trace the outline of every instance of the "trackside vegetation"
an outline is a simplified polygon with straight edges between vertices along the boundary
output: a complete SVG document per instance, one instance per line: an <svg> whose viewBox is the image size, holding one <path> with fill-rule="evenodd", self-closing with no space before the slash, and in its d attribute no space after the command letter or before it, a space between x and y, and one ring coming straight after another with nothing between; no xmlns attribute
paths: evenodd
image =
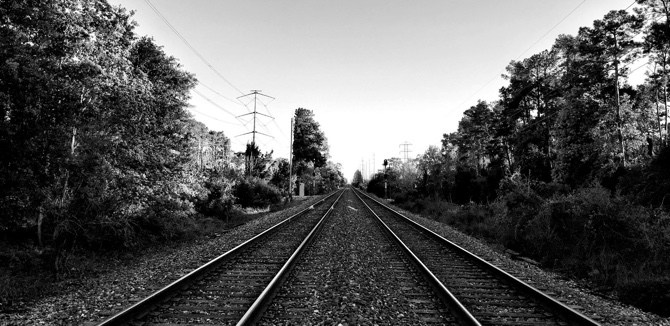
<svg viewBox="0 0 670 326"><path fill-rule="evenodd" d="M353 177L359 184L380 197L384 196L385 177L390 198L403 208L429 216L531 258L544 266L590 282L597 289L640 307L666 316L670 315L670 171L670 152L668 136L668 89L670 78L670 2L666 0L640 0L635 11L612 11L574 35L560 35L551 48L519 61L510 61L505 77L508 81L494 101L479 101L464 112L456 132L443 135L441 147L431 147L413 160L388 159L390 164L385 173L377 173L369 182ZM630 86L627 77L640 67L647 68L645 82Z"/></svg>
<svg viewBox="0 0 670 326"><path fill-rule="evenodd" d="M177 59L170 56L150 37L137 35L131 13L104 0L58 0L54 1L1 1L0 9L0 185L0 305L7 307L28 295L43 295L50 281L76 276L86 271L85 260L89 257L104 257L108 255L131 255L158 244L187 240L244 222L249 213L281 209L287 203L289 182L309 184L308 195L325 194L344 182L340 165L329 161L326 139L311 111L301 108L296 110L294 170L290 174L288 158L273 158L272 151L264 152L254 143L247 144L245 151L232 152L229 137L222 131L213 131L191 117L188 106L191 90L198 84L195 75L183 70Z"/></svg>

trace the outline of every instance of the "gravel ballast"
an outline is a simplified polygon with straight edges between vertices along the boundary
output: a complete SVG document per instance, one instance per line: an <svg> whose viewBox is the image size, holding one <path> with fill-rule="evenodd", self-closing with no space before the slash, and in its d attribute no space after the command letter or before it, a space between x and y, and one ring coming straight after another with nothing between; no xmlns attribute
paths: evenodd
<svg viewBox="0 0 670 326"><path fill-rule="evenodd" d="M301 259L289 278L282 286L260 325L375 325L423 325L428 322L439 324L453 324L454 320L443 317L450 315L422 278L404 258L403 254L385 235L377 223L351 191L347 191L325 223L321 232Z"/></svg>
<svg viewBox="0 0 670 326"><path fill-rule="evenodd" d="M670 326L670 318L664 318L652 313L645 312L639 309L608 298L604 298L592 293L586 288L571 280L567 280L557 274L543 270L535 264L519 260L515 260L504 254L493 249L483 241L467 235L449 226L434 220L423 217L393 206L389 205L397 211L471 252L518 278L592 318L603 325L637 326L646 325ZM376 197L380 201L384 201Z"/></svg>
<svg viewBox="0 0 670 326"><path fill-rule="evenodd" d="M213 239L202 239L173 248L167 248L149 253L135 260L119 262L108 272L86 278L70 286L68 293L48 297L31 304L24 312L0 314L0 325L93 325L143 297L150 292L158 289L186 274L198 266L222 254L259 233L318 201L322 197L308 197L301 203L285 210L271 213L240 226Z"/></svg>
<svg viewBox="0 0 670 326"><path fill-rule="evenodd" d="M317 201L317 198L308 198L300 205L284 211L272 213L241 226L216 238L199 240L192 243L182 245L175 249L158 250L131 262L121 262L114 268L105 273L83 279L70 287L68 293L45 298L32 304L23 312L0 314L0 325L70 325L93 324L104 319L110 313L116 312L154 289L158 289L185 274L193 268L223 253L280 221ZM586 289L579 286L576 282L563 279L560 275L544 271L532 264L512 259L504 254L493 249L484 243L436 221L412 214L396 208L401 213L519 278L542 290L547 291L554 297L575 307L589 316L598 316L597 320L604 325L670 325L670 318L664 318L618 302L592 294Z"/></svg>

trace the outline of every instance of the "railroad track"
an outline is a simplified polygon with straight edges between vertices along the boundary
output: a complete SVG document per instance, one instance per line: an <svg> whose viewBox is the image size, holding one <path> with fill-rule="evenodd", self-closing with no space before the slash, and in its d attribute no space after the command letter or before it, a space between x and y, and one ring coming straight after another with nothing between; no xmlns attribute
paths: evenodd
<svg viewBox="0 0 670 326"><path fill-rule="evenodd" d="M261 315L279 286L298 259L302 251L308 246L344 192L340 191L327 196L316 204L288 218L184 276L133 305L102 322L98 325L173 325L180 324L253 324Z"/></svg>
<svg viewBox="0 0 670 326"><path fill-rule="evenodd" d="M432 281L434 288L443 288L457 301L448 304L462 305L473 318L466 316L460 319L464 324L473 325L598 325L598 323L510 275L399 213L380 202L359 191L355 191L358 197L379 217L380 223L387 225L389 229L407 248L407 254L415 256L427 269L426 278L434 276L438 282Z"/></svg>
<svg viewBox="0 0 670 326"><path fill-rule="evenodd" d="M408 259L404 257L402 250L384 230L374 217L351 191L347 191L325 224L322 230L278 292L259 325L336 325L340 324L369 325L458 325L457 320L423 278L417 267Z"/></svg>
<svg viewBox="0 0 670 326"><path fill-rule="evenodd" d="M103 322L98 325L217 325L336 324L341 322L358 324L449 325L598 325L597 323L480 259L361 192L344 190L324 198L317 204L290 217Z"/></svg>

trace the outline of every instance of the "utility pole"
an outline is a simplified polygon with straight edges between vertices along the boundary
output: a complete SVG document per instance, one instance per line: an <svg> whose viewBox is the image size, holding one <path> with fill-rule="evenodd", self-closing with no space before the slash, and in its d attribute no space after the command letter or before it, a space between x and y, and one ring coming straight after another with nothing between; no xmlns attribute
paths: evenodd
<svg viewBox="0 0 670 326"><path fill-rule="evenodd" d="M365 169L364 160L362 157L361 162L361 172L362 180L364 183L365 179Z"/></svg>
<svg viewBox="0 0 670 326"><path fill-rule="evenodd" d="M274 120L274 117L267 115L261 113L257 111L258 96L263 96L274 100L274 98L270 96L261 93L260 94L261 90L251 90L251 93L237 97L238 101L240 101L243 105L248 106L239 99L253 95L253 111L249 113L235 117L238 118L249 115L253 115L253 131L249 132L239 135L237 137L249 134L252 134L252 150L250 154L249 163L249 175L251 176L255 161L253 150L255 147L255 142L256 134L260 134L268 137L273 138L272 136L256 131L256 122L257 118L256 115L261 115L269 118Z"/></svg>
<svg viewBox="0 0 670 326"><path fill-rule="evenodd" d="M404 159L406 163L408 160L408 153L412 151L407 148L413 144L406 142L399 145L399 146L403 148L400 152L401 153L403 153Z"/></svg>
<svg viewBox="0 0 670 326"><path fill-rule="evenodd" d="M292 200L292 158L293 134L293 118L291 118L291 134L290 138L289 159L289 178L288 183L289 183L288 187L288 191L289 201L290 203Z"/></svg>
<svg viewBox="0 0 670 326"><path fill-rule="evenodd" d="M388 163L387 159L384 159L383 163L384 169L384 199L387 200L387 169Z"/></svg>
<svg viewBox="0 0 670 326"><path fill-rule="evenodd" d="M375 172L374 171L376 170L375 159L375 153L373 153L373 162L372 164L373 168L372 173L374 176Z"/></svg>

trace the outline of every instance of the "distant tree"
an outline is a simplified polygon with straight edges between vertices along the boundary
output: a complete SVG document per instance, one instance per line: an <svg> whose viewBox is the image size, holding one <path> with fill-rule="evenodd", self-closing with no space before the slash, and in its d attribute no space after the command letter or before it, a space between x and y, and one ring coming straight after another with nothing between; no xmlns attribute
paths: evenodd
<svg viewBox="0 0 670 326"><path fill-rule="evenodd" d="M670 83L670 0L637 0L643 6L641 10L649 24L645 30L644 51L650 55L650 62L654 64L653 72L649 76L654 89L655 106L657 113L657 124L660 143L668 145L668 87ZM665 119L663 123L666 127L662 127L661 119L662 115ZM664 108L663 113L660 112L660 102ZM662 96L658 95L662 92Z"/></svg>
<svg viewBox="0 0 670 326"><path fill-rule="evenodd" d="M272 177L269 183L277 188L282 190L285 194L288 190L289 184L289 161L284 158L278 158L273 162L271 166L272 172ZM294 182L296 176L292 175L291 178L292 178L291 182Z"/></svg>
<svg viewBox="0 0 670 326"><path fill-rule="evenodd" d="M493 138L495 135L495 128L494 113L486 102L480 100L477 105L470 108L464 112L464 116L459 123L458 132L458 136L455 140L461 160L469 165L478 174L493 158L493 153L489 145L494 142Z"/></svg>
<svg viewBox="0 0 670 326"><path fill-rule="evenodd" d="M256 144L252 142L253 143L247 143L246 147L245 156L245 176L250 176L257 177L266 181L272 178L270 167L272 163L272 157L273 151L267 152L269 153L262 154L259 148Z"/></svg>
<svg viewBox="0 0 670 326"><path fill-rule="evenodd" d="M438 197L444 195L444 189L446 176L449 171L450 167L446 160L446 158L440 151L438 147L430 145L424 154L420 155L418 159L419 181L419 191L430 197Z"/></svg>
<svg viewBox="0 0 670 326"><path fill-rule="evenodd" d="M294 137L293 148L294 164L297 170L297 174L300 175L307 169L309 163L313 164L314 168L320 168L326 164L328 157L328 148L326 138L324 134L320 129L319 123L314 120L314 115L312 111L302 108L298 108L295 112L295 121L293 133Z"/></svg>
<svg viewBox="0 0 670 326"><path fill-rule="evenodd" d="M581 28L580 33L585 39L585 53L591 58L600 62L608 71L612 71L612 78L615 100L615 119L617 137L620 149L621 163L625 166L627 157L625 141L623 133L624 125L622 114L620 89L621 77L625 77L625 65L629 64L635 60L640 53L639 44L633 39L639 34L643 24L643 16L628 13L624 10L611 11L601 20L594 21L593 28Z"/></svg>
<svg viewBox="0 0 670 326"><path fill-rule="evenodd" d="M328 161L326 165L318 169L318 173L320 177L320 181L322 185L321 188L323 192L327 192L331 191L335 189L342 183L344 178L341 171L341 164Z"/></svg>
<svg viewBox="0 0 670 326"><path fill-rule="evenodd" d="M498 117L495 128L505 164L510 171L519 171L524 175L530 175L534 178L545 181L549 181L551 177L551 168L553 156L553 144L550 131L556 119L558 104L564 92L559 82L561 78L558 51L553 50L541 52L521 61L512 61L507 68L509 85L500 89L500 96Z"/></svg>
<svg viewBox="0 0 670 326"><path fill-rule="evenodd" d="M363 182L362 175L360 171L361 170L356 170L352 179L352 186L357 187L361 187Z"/></svg>

